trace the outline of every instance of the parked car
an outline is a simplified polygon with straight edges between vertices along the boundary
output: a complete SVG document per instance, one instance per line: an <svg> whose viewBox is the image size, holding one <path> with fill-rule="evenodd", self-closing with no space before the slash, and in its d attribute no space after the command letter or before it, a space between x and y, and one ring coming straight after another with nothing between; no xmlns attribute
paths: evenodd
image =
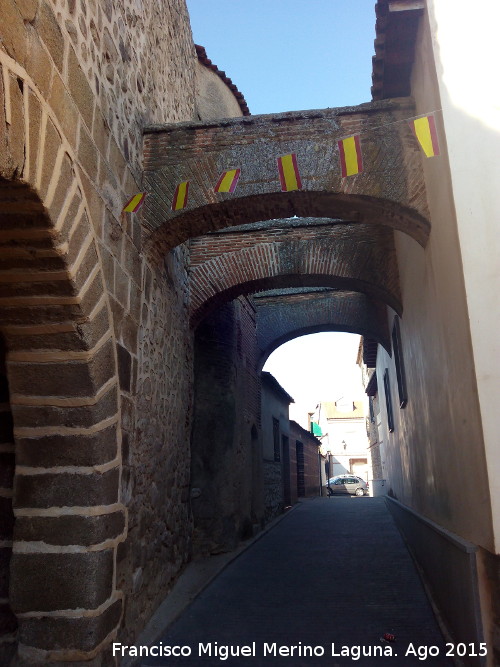
<svg viewBox="0 0 500 667"><path fill-rule="evenodd" d="M345 475L336 476L329 479L327 489L328 495L354 495L359 496L368 495L369 491L369 484L359 477L354 475L345 474Z"/></svg>

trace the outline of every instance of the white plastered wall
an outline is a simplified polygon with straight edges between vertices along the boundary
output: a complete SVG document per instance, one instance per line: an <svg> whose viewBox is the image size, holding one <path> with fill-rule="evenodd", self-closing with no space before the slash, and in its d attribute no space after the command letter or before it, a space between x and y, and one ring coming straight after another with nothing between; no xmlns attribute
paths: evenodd
<svg viewBox="0 0 500 667"><path fill-rule="evenodd" d="M500 337L498 331L500 320L500 158L500 88L498 84L500 5L496 0L476 0L473 5L465 0L427 0L433 52L435 62L449 157L449 166L464 277L464 284L470 322L470 330L476 376L490 490L496 553L500 553L500 430L498 400L500 393Z"/></svg>
<svg viewBox="0 0 500 667"><path fill-rule="evenodd" d="M380 438L384 445L384 467L387 477L387 488L399 501L446 529L492 552L495 548L492 524L490 491L475 364L469 319L467 286L462 259L462 240L455 210L455 190L450 172L447 143L453 127L449 129L441 98L433 51L434 31L425 14L419 28L412 79L412 91L418 116L434 112L441 150L441 156L428 159L421 155L432 229L425 249L404 233L395 232L403 310L401 322L402 343L408 384L408 404L403 409L399 407L394 360L379 346L377 365L378 386L382 416ZM389 371L395 424L394 432L389 433L386 426L383 378L386 367ZM387 316L392 329L394 314L391 310Z"/></svg>

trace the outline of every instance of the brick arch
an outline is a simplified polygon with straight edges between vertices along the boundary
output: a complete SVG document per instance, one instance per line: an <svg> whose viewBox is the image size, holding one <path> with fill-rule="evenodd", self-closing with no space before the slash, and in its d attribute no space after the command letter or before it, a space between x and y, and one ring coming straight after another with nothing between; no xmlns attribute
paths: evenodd
<svg viewBox="0 0 500 667"><path fill-rule="evenodd" d="M56 119L33 82L14 64L4 57L5 78L10 90L0 104L0 138L2 145L0 192L0 330L7 348L6 365L14 430L16 469L13 490L15 520L10 571L10 605L19 621L19 653L33 662L88 660L100 652L115 634L122 615L122 595L115 587L116 548L125 535L125 510L120 502L121 446L119 399L115 344L97 241L72 151Z"/></svg>
<svg viewBox="0 0 500 667"><path fill-rule="evenodd" d="M148 193L144 207L143 223L146 249L162 254L187 239L229 226L284 217L311 216L388 226L403 231L425 246L430 231L429 216L419 148L407 122L415 113L411 99L399 99L363 104L355 107L294 112L217 121L147 128L144 139L145 172L144 186ZM341 178L337 140L357 133L361 135L364 170L356 176ZM296 191L281 192L276 158L289 153L296 153L302 188ZM241 175L234 193L214 193L214 187L221 172L236 167L241 167ZM189 180L189 195L184 209L173 211L171 206L177 184Z"/></svg>
<svg viewBox="0 0 500 667"><path fill-rule="evenodd" d="M357 292L321 290L312 292L305 289L295 293L285 292L267 295L258 296L253 300L256 309L257 335L257 343L259 351L259 368L261 369L272 352L283 344L300 336L327 331L359 334L377 341L391 354L391 346L387 318L387 307L382 303Z"/></svg>
<svg viewBox="0 0 500 667"><path fill-rule="evenodd" d="M297 217L302 218L316 217L326 220L362 223L372 225L381 225L404 232L413 238L421 245L425 247L430 231L430 225L424 217L414 210L391 201L374 197L320 191L296 192L286 193L277 192L242 197L200 207L177 216L148 235L144 243L145 251L154 255L164 256L169 250L190 238L229 227L269 220Z"/></svg>
<svg viewBox="0 0 500 667"><path fill-rule="evenodd" d="M397 312L401 312L398 271L392 230L385 227L373 227L361 224L269 229L242 234L227 232L198 238L191 241L190 302L191 323L196 326L206 314L221 304L238 296L266 290L293 287L326 287L363 293L390 306Z"/></svg>

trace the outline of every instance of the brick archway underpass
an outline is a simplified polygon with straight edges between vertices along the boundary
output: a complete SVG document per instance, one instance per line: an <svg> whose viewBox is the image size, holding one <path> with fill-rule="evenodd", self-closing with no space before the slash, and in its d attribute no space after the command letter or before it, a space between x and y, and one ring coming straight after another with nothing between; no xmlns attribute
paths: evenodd
<svg viewBox="0 0 500 667"><path fill-rule="evenodd" d="M394 308L397 312L401 311L398 270L392 229L361 224L314 225L287 227L273 227L272 221L267 229L243 232L229 230L190 240L190 305L191 321L194 326L209 312L222 303L243 295L271 289L294 287L328 287L344 290L361 292Z"/></svg>

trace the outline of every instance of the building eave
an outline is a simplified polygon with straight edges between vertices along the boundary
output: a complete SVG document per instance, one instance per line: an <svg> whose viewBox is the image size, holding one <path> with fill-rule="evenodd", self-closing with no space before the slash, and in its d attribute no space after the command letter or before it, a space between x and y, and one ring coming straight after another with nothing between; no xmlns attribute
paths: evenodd
<svg viewBox="0 0 500 667"><path fill-rule="evenodd" d="M414 59L416 40L420 19L423 14L425 6L424 0L378 0L375 6L376 20L375 55L372 60L372 97L373 101L399 97L408 97L411 93L411 76Z"/></svg>
<svg viewBox="0 0 500 667"><path fill-rule="evenodd" d="M238 103L242 112L243 116L247 116L251 115L245 99L243 95L232 81L226 74L224 71L219 70L217 66L209 59L203 46L195 44L196 54L197 52L198 61L203 65L214 72L225 84L232 92Z"/></svg>

